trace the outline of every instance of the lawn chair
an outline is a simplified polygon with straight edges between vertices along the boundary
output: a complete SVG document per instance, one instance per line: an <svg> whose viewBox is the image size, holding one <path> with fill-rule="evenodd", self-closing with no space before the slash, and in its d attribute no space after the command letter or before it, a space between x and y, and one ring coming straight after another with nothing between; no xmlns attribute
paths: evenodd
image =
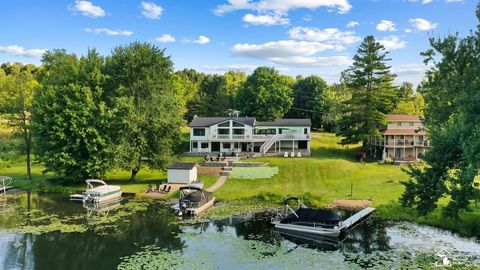
<svg viewBox="0 0 480 270"><path fill-rule="evenodd" d="M153 187L150 183L147 187L146 193L154 192L153 191Z"/></svg>
<svg viewBox="0 0 480 270"><path fill-rule="evenodd" d="M160 190L160 184L156 184L156 186L153 191L155 192L159 192Z"/></svg>
<svg viewBox="0 0 480 270"><path fill-rule="evenodd" d="M166 186L165 184L161 190L157 190L159 191L157 192L164 193L167 188L167 184Z"/></svg>
<svg viewBox="0 0 480 270"><path fill-rule="evenodd" d="M284 157L288 157L288 152L285 152L284 155Z"/></svg>
<svg viewBox="0 0 480 270"><path fill-rule="evenodd" d="M293 152L291 152L290 156L293 157L295 157L295 153Z"/></svg>
<svg viewBox="0 0 480 270"><path fill-rule="evenodd" d="M298 158L302 157L301 152L298 152L297 155Z"/></svg>
<svg viewBox="0 0 480 270"><path fill-rule="evenodd" d="M171 188L171 186L168 186L168 187L161 192L161 193L168 194L170 192ZM166 188L166 185L165 186Z"/></svg>

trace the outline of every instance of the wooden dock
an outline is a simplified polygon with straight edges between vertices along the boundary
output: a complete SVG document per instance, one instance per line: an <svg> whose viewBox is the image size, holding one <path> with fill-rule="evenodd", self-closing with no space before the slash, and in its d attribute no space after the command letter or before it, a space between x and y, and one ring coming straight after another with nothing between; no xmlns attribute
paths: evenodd
<svg viewBox="0 0 480 270"><path fill-rule="evenodd" d="M347 229L351 229L370 216L375 210L375 208L371 207L367 207L353 215L344 221L343 222L344 227Z"/></svg>
<svg viewBox="0 0 480 270"><path fill-rule="evenodd" d="M7 190L14 188L13 186L7 186L3 187L4 186L0 187L0 193L4 194Z"/></svg>

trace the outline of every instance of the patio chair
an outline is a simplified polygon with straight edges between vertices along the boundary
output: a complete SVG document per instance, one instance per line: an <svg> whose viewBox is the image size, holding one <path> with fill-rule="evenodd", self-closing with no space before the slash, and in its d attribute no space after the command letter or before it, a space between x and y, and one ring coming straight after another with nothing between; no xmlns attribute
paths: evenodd
<svg viewBox="0 0 480 270"><path fill-rule="evenodd" d="M162 193L167 189L167 185L164 185L162 189L160 190L157 191L161 193Z"/></svg>
<svg viewBox="0 0 480 270"><path fill-rule="evenodd" d="M210 158L208 157L210 156L206 155L204 157L204 161L208 162Z"/></svg>
<svg viewBox="0 0 480 270"><path fill-rule="evenodd" d="M297 155L298 158L302 157L301 152L298 152Z"/></svg>
<svg viewBox="0 0 480 270"><path fill-rule="evenodd" d="M156 184L156 185L153 191L155 192L159 192L160 190L160 184Z"/></svg>
<svg viewBox="0 0 480 270"><path fill-rule="evenodd" d="M284 157L288 157L288 152L284 152Z"/></svg>
<svg viewBox="0 0 480 270"><path fill-rule="evenodd" d="M171 186L169 186L167 187L165 184L165 188L166 186L167 188L163 190L164 191L160 192L166 194L170 192L171 188Z"/></svg>
<svg viewBox="0 0 480 270"><path fill-rule="evenodd" d="M292 157L295 157L295 153L293 152L292 151L290 156Z"/></svg>
<svg viewBox="0 0 480 270"><path fill-rule="evenodd" d="M153 191L153 187L150 183L147 187L146 193L154 192Z"/></svg>

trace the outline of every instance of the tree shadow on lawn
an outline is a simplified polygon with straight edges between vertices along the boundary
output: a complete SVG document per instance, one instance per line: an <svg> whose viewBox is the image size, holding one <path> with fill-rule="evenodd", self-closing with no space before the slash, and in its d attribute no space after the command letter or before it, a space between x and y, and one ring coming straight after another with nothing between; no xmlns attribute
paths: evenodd
<svg viewBox="0 0 480 270"><path fill-rule="evenodd" d="M321 158L336 159L342 159L350 161L355 162L357 161L355 155L356 151L360 148L359 147L351 148L347 148L325 147L319 147L313 150L312 151L312 157L323 159Z"/></svg>

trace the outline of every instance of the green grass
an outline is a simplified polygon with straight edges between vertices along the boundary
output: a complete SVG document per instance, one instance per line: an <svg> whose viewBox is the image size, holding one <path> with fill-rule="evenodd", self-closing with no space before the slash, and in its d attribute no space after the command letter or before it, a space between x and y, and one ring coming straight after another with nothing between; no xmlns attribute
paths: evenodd
<svg viewBox="0 0 480 270"><path fill-rule="evenodd" d="M398 198L403 191L403 187L399 182L407 179L407 175L403 172L399 166L387 165L381 165L376 162L366 163L359 163L353 159L356 147L343 147L338 144L339 140L334 134L324 133L315 133L312 137L312 157L296 158L273 157L256 159L256 161L267 162L271 166L279 167L279 173L268 179L239 179L229 178L226 185L217 190L216 195L219 199L229 200L250 198L269 193L272 197L295 196L301 196L308 192L311 203L320 206L329 203L335 198L373 199L375 204L381 204ZM349 197L352 183L353 185L353 196Z"/></svg>

